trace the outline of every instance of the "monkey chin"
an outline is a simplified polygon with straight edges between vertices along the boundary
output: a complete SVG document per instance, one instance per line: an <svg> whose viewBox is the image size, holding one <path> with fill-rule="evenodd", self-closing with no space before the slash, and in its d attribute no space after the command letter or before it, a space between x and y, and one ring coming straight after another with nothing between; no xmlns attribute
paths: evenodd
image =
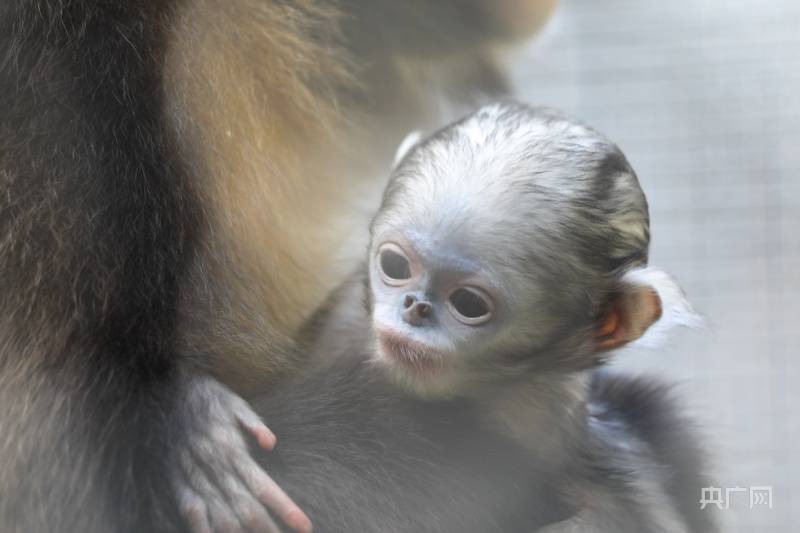
<svg viewBox="0 0 800 533"><path fill-rule="evenodd" d="M428 398L450 396L455 370L450 363L452 358L442 351L393 331L382 329L377 331L377 345L376 358L377 362L386 368L391 378L402 387L419 396Z"/></svg>

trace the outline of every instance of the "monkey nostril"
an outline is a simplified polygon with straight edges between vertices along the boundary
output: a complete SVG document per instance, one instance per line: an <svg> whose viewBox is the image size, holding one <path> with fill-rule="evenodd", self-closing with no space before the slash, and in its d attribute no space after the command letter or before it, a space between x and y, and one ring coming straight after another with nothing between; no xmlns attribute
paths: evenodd
<svg viewBox="0 0 800 533"><path fill-rule="evenodd" d="M404 299L404 306L406 309L412 306L416 299L414 296L410 295L406 295Z"/></svg>
<svg viewBox="0 0 800 533"><path fill-rule="evenodd" d="M431 306L427 303L421 302L417 305L417 309L419 316L424 318L429 316L431 311Z"/></svg>

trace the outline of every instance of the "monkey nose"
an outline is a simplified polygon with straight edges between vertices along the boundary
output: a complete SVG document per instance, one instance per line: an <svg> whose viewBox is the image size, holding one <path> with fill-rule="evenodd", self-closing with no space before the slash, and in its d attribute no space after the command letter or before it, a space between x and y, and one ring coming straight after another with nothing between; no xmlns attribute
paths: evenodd
<svg viewBox="0 0 800 533"><path fill-rule="evenodd" d="M405 309L402 314L403 320L407 323L414 326L420 325L423 321L431 315L432 307L430 303L422 301L417 301L416 297L408 294L404 299L404 305Z"/></svg>

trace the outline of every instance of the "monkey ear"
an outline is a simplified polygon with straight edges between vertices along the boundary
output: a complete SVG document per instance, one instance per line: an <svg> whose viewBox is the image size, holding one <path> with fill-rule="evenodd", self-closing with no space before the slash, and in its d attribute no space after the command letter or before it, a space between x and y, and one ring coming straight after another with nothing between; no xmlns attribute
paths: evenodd
<svg viewBox="0 0 800 533"><path fill-rule="evenodd" d="M611 350L637 340L642 344L654 346L662 344L668 330L676 326L701 327L703 322L702 318L695 313L682 291L673 278L662 271L652 268L642 268L630 271L623 276L619 293L599 323L595 334L598 351Z"/></svg>
<svg viewBox="0 0 800 533"><path fill-rule="evenodd" d="M422 138L422 131L416 130L408 134L400 144L397 149L393 163L393 168L397 166L411 149L412 148L419 143Z"/></svg>

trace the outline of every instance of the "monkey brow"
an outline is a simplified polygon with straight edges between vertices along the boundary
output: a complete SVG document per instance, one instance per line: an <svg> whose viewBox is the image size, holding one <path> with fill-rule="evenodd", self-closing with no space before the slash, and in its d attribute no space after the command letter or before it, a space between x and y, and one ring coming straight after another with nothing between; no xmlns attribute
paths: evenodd
<svg viewBox="0 0 800 533"><path fill-rule="evenodd" d="M434 251L433 253L426 256L426 262L440 272L444 272L452 274L463 275L474 275L483 271L479 263L454 254L449 254L438 251Z"/></svg>
<svg viewBox="0 0 800 533"><path fill-rule="evenodd" d="M463 275L473 275L481 272L485 270L480 262L466 257L462 253L446 251L447 243L435 242L428 233L416 231L405 231L405 236L423 261L427 267L433 267L437 270L449 273Z"/></svg>

